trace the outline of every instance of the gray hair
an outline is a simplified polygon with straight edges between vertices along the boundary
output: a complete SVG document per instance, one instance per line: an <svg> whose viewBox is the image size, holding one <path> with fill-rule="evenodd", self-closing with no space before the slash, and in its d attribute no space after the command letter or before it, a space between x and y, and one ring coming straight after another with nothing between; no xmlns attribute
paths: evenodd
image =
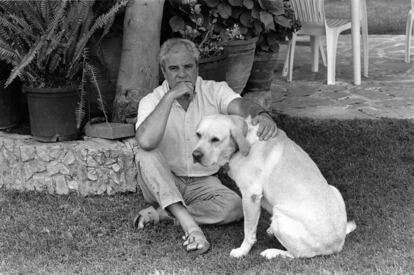
<svg viewBox="0 0 414 275"><path fill-rule="evenodd" d="M196 45L191 40L180 38L171 38L164 42L162 46L161 47L159 55L159 62L161 67L163 68L166 56L167 56L172 48L178 45L182 45L183 46L191 53L195 60L196 64L198 64L200 56L200 53Z"/></svg>

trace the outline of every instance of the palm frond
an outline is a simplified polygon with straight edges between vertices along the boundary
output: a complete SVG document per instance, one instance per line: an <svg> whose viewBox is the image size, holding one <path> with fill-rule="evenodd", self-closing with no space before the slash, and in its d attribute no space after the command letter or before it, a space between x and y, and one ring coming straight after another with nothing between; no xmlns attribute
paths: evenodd
<svg viewBox="0 0 414 275"><path fill-rule="evenodd" d="M109 22L104 27L104 29L102 33L99 38L97 43L100 43L104 37L108 34L115 20L115 16L114 16L109 19L111 21Z"/></svg>
<svg viewBox="0 0 414 275"><path fill-rule="evenodd" d="M8 44L6 45L10 44L6 41L11 41L12 38L11 37L7 29L2 27L0 27L0 40L3 41L3 44Z"/></svg>
<svg viewBox="0 0 414 275"><path fill-rule="evenodd" d="M8 63L8 64L15 65L15 60L19 58L18 53L16 53L14 49L10 48L8 44L3 43L3 41L0 41L0 59Z"/></svg>
<svg viewBox="0 0 414 275"><path fill-rule="evenodd" d="M16 33L17 37L21 31L24 35L32 38L33 40L34 35L32 32L33 18L35 15L33 12L32 6L28 5L26 1L2 1L0 7L0 12L1 16L0 21L1 21L0 25L9 33ZM30 24L28 23L27 18L31 19L30 20ZM27 16L29 13L29 17Z"/></svg>
<svg viewBox="0 0 414 275"><path fill-rule="evenodd" d="M12 57L17 57L18 51L17 53L15 49L14 49L0 37L0 48L3 50L9 52L4 55L10 55Z"/></svg>
<svg viewBox="0 0 414 275"><path fill-rule="evenodd" d="M114 5L105 13L101 15L97 18L92 26L81 38L77 44L75 54L73 58L72 63L75 63L80 57L84 48L85 48L87 43L89 42L92 35L99 29L105 26L105 25L113 22L113 19L118 11L123 7L126 6L129 0L120 0ZM71 71L70 68L69 71Z"/></svg>
<svg viewBox="0 0 414 275"><path fill-rule="evenodd" d="M27 52L28 45L27 47L27 40L26 40L20 36L15 34L16 33L11 33L5 32L3 28L0 28L0 42L1 40L3 46L13 50L15 52L20 54L23 53ZM31 43L35 42L33 41L34 42L29 42Z"/></svg>
<svg viewBox="0 0 414 275"><path fill-rule="evenodd" d="M48 27L47 31L46 32L47 34L46 39L49 40L52 36L54 34L54 30L58 27L60 21L64 15L65 9L67 5L68 0L61 0L61 4L60 6L56 6L54 11L54 15L52 20Z"/></svg>
<svg viewBox="0 0 414 275"><path fill-rule="evenodd" d="M52 87L61 86L68 82L78 82L82 77L83 69L91 86L98 82L97 70L93 68L93 64L86 66L83 62L82 55L84 50L92 44L92 40L99 40L108 33L116 13L127 4L128 0L118 0L100 16L94 14L95 0L50 0L20 1L0 0L0 59L12 64L13 68L5 85L9 85L16 77L20 77L24 84L31 87ZM94 86L97 91L99 96L103 97L98 86ZM102 98L97 101L102 103L100 107L104 109ZM99 29L99 36L95 35Z"/></svg>
<svg viewBox="0 0 414 275"><path fill-rule="evenodd" d="M50 20L50 13L49 11L51 7L50 6L51 3L47 1L39 1L38 4L37 8L39 9L40 13L35 13L40 15L42 15L41 16L45 22L49 22Z"/></svg>
<svg viewBox="0 0 414 275"><path fill-rule="evenodd" d="M89 32L86 37L90 37L93 33L94 34L96 30L101 28L110 23L112 23L115 16L121 8L122 8L127 5L127 4L129 0L121 0L115 4L111 9L104 14L100 15L95 21L95 22L89 31Z"/></svg>
<svg viewBox="0 0 414 275"><path fill-rule="evenodd" d="M48 65L48 70L52 72L56 70L58 66L61 61L61 56L57 54L56 54L54 55L50 58L50 60Z"/></svg>
<svg viewBox="0 0 414 275"><path fill-rule="evenodd" d="M10 15L10 18L14 21L14 25L15 25L18 32L22 34L20 35L23 37L27 37L33 39L35 39L35 35L33 34L33 30L31 26L29 24L24 18L16 16L17 15Z"/></svg>
<svg viewBox="0 0 414 275"><path fill-rule="evenodd" d="M6 18L2 16L0 18L0 27L1 27L12 32L18 32L21 30L18 27Z"/></svg>
<svg viewBox="0 0 414 275"><path fill-rule="evenodd" d="M98 68L97 68L91 63L86 60L85 64L85 68L87 73L88 79L95 89L98 95L97 100L99 104L98 105L99 108L102 112L105 118L105 122L110 122L109 121L105 105L104 104L104 100L103 93L102 93L99 81L100 76Z"/></svg>
<svg viewBox="0 0 414 275"><path fill-rule="evenodd" d="M18 76L24 74L24 68L29 65L44 45L46 43L50 40L53 35L55 30L58 26L59 21L64 14L64 11L68 0L62 0L61 4L56 9L56 13L54 17L45 34L40 37L26 55L22 58L20 63L14 67L10 74L10 75L5 84L7 86Z"/></svg>
<svg viewBox="0 0 414 275"><path fill-rule="evenodd" d="M22 4L21 5L20 11L21 11L23 17L27 19L34 30L36 30L40 32L44 32L46 29L46 23L50 21L49 20L42 17L41 13L38 8L37 5L34 4L38 2L38 1L17 1ZM40 1L40 4L44 3L44 1Z"/></svg>
<svg viewBox="0 0 414 275"><path fill-rule="evenodd" d="M103 82L103 78L99 68L95 65L89 59L89 49L85 48L82 55L83 59L82 65L83 65L80 89L80 101L77 107L76 111L76 115L77 127L81 127L82 123L84 120L86 113L86 104L88 100L86 97L87 93L87 87L91 88L93 87L97 94L97 101L99 110L103 113L106 122L110 122L109 121L107 109L110 107L105 106L103 93L101 89L101 83Z"/></svg>
<svg viewBox="0 0 414 275"><path fill-rule="evenodd" d="M65 34L66 31L63 29L59 31L58 34L52 37L46 48L46 55L50 55L53 51L55 51L58 46L60 46L61 42L61 40Z"/></svg>
<svg viewBox="0 0 414 275"><path fill-rule="evenodd" d="M8 41L7 44L17 52L21 55L27 52L27 48L28 48L27 44L27 40L19 36L20 35L11 34L10 39L4 41ZM34 39L31 43L35 42L35 40ZM11 40L11 44L10 42Z"/></svg>
<svg viewBox="0 0 414 275"><path fill-rule="evenodd" d="M76 49L76 45L80 35L84 32L83 28L87 28L92 20L94 14L91 14L91 10L92 6L87 6L94 2L92 1L88 1L85 4L82 0L81 5L75 6L69 10L68 18L74 18L74 20L67 20L62 23L62 29L65 29L67 32L67 41L64 42L63 45L67 50L67 57L70 58L74 56ZM69 64L71 60L68 60Z"/></svg>
<svg viewBox="0 0 414 275"><path fill-rule="evenodd" d="M20 63L15 67L13 69L10 74L10 75L5 84L5 87L12 83L15 78L25 72L21 71L28 65L30 64L30 63L34 58L42 45L43 41L44 41L44 37L42 37L38 42L36 46L34 47L22 58Z"/></svg>
<svg viewBox="0 0 414 275"><path fill-rule="evenodd" d="M76 10L74 11L77 12L77 17L78 23L83 25L86 28L80 33L85 33L87 29L88 30L94 16L92 12L92 9L95 2L95 0L80 0L79 5L75 6Z"/></svg>
<svg viewBox="0 0 414 275"><path fill-rule="evenodd" d="M32 25L36 27L34 28L38 28L40 19L42 19L38 16L38 12L36 12L36 6L35 4L39 1L16 1L2 0L1 2L0 0L1 5L0 6L0 12L4 15L11 17L15 16L16 17L23 19L29 20L31 26Z"/></svg>
<svg viewBox="0 0 414 275"><path fill-rule="evenodd" d="M87 78L87 73L85 69L82 73L81 82L79 87L80 95L80 100L76 109L75 112L76 119L77 129L80 129L81 126L86 114L86 101L87 103L86 94L87 94L86 90ZM83 63L85 63L85 57Z"/></svg>
<svg viewBox="0 0 414 275"><path fill-rule="evenodd" d="M4 14L12 14L16 12L20 9L20 5L22 1L14 1L4 0L0 0L0 10L2 10Z"/></svg>

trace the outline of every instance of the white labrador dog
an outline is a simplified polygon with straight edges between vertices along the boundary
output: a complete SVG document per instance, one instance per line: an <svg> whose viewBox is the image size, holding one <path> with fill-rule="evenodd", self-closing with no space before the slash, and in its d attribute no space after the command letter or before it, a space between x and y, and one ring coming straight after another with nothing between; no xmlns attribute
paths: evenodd
<svg viewBox="0 0 414 275"><path fill-rule="evenodd" d="M249 118L245 120L240 116L212 115L204 118L197 127L197 135L199 140L193 151L193 160L206 166L230 164L229 176L237 183L242 195L244 218L244 240L240 247L232 250L230 254L233 258L247 255L256 240L256 231L262 205L272 216L271 224L267 231L268 234L274 235L287 250L273 249L266 249L260 254L268 259L278 256L289 257L312 257L318 255L325 255L341 251L343 247L346 235L354 230L356 226L354 222L347 222L347 216L344 201L338 189L333 186L329 185L312 159L279 128L276 137L266 141L259 141L256 133L258 126L253 126Z"/></svg>

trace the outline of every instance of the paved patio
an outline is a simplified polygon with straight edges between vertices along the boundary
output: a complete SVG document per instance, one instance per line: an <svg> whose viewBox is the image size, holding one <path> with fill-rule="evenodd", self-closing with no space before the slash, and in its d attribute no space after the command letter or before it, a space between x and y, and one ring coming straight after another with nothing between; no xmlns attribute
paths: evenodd
<svg viewBox="0 0 414 275"><path fill-rule="evenodd" d="M273 111L294 116L301 116L326 119L331 118L345 119L360 118L377 118L386 117L404 119L414 119L414 57L412 53L410 65L404 62L404 47L405 35L394 36L386 35L377 36L369 35L369 78L362 77L362 84L356 87L353 82L351 35L341 35L337 51L336 85L326 85L326 69L320 61L319 73L311 73L311 56L309 47L296 46L295 61L293 75L293 82L289 83L280 75L286 53L286 46L281 46L277 69L270 93L265 95L267 104Z"/></svg>

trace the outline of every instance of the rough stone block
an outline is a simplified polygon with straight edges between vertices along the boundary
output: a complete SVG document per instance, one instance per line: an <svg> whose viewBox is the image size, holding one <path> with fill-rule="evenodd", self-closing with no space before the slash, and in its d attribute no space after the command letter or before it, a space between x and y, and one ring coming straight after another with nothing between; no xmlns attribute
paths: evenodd
<svg viewBox="0 0 414 275"><path fill-rule="evenodd" d="M132 124L118 123L110 123L104 122L106 123L98 123L92 124L88 123L85 127L85 133L87 136L100 138L113 139L111 140L134 136L134 127Z"/></svg>
<svg viewBox="0 0 414 275"><path fill-rule="evenodd" d="M23 190L33 190L55 194L67 194L72 191L84 196L100 194L113 194L121 192L133 192L137 191L135 155L137 145L134 138L118 141L87 137L83 140L54 143L40 143L27 136L9 134L0 132L0 188Z"/></svg>
<svg viewBox="0 0 414 275"><path fill-rule="evenodd" d="M56 175L58 176L54 176L55 185L56 189L56 193L60 195L65 195L69 193L69 189L66 182L65 177L62 175Z"/></svg>
<svg viewBox="0 0 414 275"><path fill-rule="evenodd" d="M20 148L21 154L21 158L23 162L25 162L34 159L35 155L35 147L33 146L27 145L25 146L21 146Z"/></svg>

